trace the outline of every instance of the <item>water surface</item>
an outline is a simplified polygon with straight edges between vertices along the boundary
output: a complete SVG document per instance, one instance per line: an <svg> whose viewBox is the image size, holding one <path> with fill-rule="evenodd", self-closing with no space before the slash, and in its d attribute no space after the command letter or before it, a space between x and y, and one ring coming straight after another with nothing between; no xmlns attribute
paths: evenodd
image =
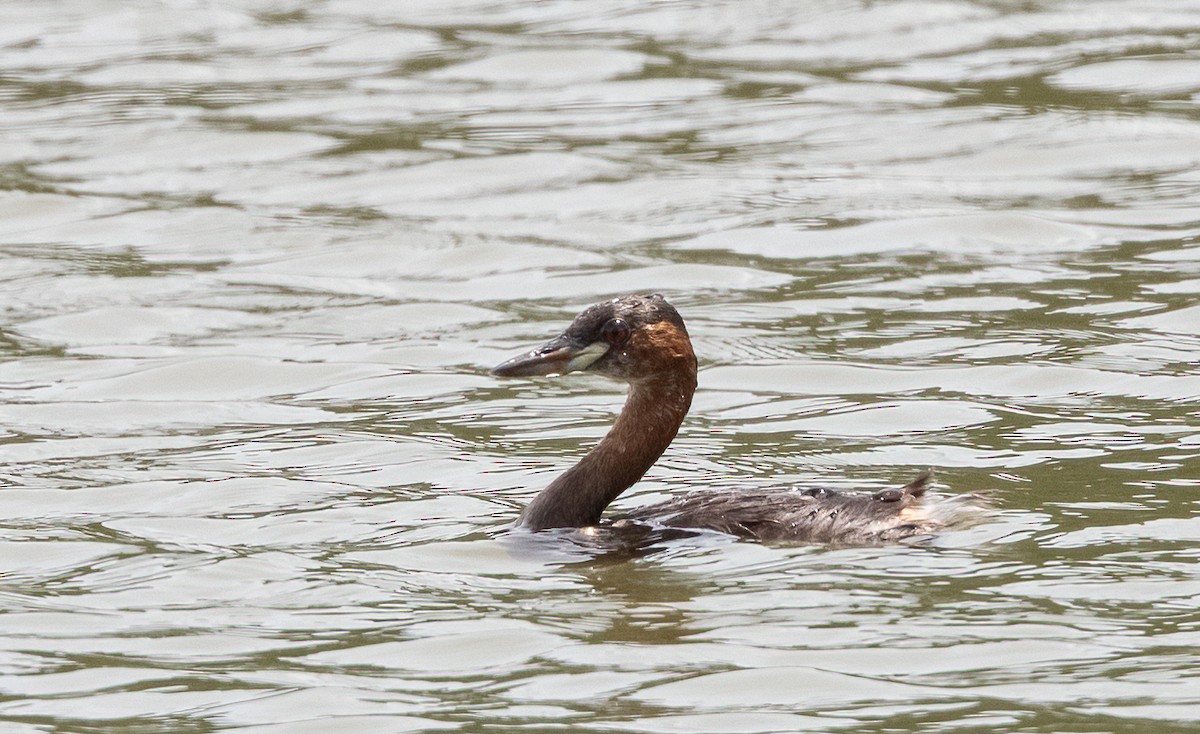
<svg viewBox="0 0 1200 734"><path fill-rule="evenodd" d="M593 731L598 732L1128 732L1200 730L1195 650L1200 642L1200 206L1200 4L1193 2L673 2L97 2L63 7L23 0L0 9L0 719L11 732ZM933 465L948 492L989 492L1000 508L991 522L913 548L764 547L713 536L666 541L633 558L565 540L517 538L502 532L524 502L604 432L621 404L620 387L586 376L560 381L495 380L486 368L555 334L585 304L646 288L665 292L686 316L701 361L700 392L673 448L619 504L628 508L692 489L820 482L879 489Z"/></svg>

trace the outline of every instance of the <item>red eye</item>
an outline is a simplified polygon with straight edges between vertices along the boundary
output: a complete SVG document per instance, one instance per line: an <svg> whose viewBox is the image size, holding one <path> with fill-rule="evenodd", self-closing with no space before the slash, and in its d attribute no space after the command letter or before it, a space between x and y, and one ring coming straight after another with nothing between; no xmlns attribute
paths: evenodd
<svg viewBox="0 0 1200 734"><path fill-rule="evenodd" d="M600 334L601 339L611 345L618 345L624 343L630 335L630 328L626 322L619 318L614 318L605 323L601 329Z"/></svg>

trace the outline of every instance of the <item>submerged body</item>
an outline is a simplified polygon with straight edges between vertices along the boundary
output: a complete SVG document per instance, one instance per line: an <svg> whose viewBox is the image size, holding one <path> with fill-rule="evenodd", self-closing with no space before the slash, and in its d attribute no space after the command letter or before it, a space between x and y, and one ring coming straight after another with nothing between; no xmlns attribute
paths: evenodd
<svg viewBox="0 0 1200 734"><path fill-rule="evenodd" d="M945 518L939 520L931 510L931 503L923 497L933 479L932 472L925 471L906 487L875 492L837 492L825 489L796 490L792 489L694 492L677 499L636 509L625 517L631 521L675 527L703 528L761 541L826 543L840 545L857 545L896 541L930 533L945 526Z"/></svg>
<svg viewBox="0 0 1200 734"><path fill-rule="evenodd" d="M581 312L562 335L540 347L497 366L492 373L501 376L535 376L590 371L630 383L627 403L610 431L592 451L538 494L522 512L517 524L527 529L584 528L599 525L604 508L648 471L674 438L690 406L696 386L697 364L683 319L661 295L627 296L597 304ZM619 522L669 527L706 529L764 541L863 544L890 542L935 532L970 514L970 498L931 498L925 494L934 477L928 470L903 487L871 493L842 493L823 490L696 492L666 502L636 509Z"/></svg>

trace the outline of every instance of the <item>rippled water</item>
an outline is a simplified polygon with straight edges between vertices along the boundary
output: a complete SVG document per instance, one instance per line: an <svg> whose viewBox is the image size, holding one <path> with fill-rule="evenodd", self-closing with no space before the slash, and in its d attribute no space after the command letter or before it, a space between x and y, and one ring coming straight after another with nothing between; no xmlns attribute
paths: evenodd
<svg viewBox="0 0 1200 734"><path fill-rule="evenodd" d="M486 2L14 2L0 5L0 712L5 732L672 731L1172 732L1200 730L1200 368L1200 4L1192 0L981 2ZM636 559L501 534L523 502L602 434L621 404L619 387L587 376L563 381L495 380L486 368L556 333L580 307L604 296L661 289L686 315L702 361L700 393L673 449L620 504L627 507L699 487L759 486L820 478L833 485L886 486L933 465L949 492L991 492L1000 508L994 520L919 548L777 548L708 536L664 543Z"/></svg>

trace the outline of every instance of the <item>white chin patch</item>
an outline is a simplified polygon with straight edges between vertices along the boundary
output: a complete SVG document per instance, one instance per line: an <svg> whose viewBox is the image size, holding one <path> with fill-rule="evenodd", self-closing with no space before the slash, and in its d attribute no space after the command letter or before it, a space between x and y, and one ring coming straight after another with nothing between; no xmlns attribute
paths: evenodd
<svg viewBox="0 0 1200 734"><path fill-rule="evenodd" d="M566 372L582 371L586 369L607 353L609 346L606 342L598 341L589 345L579 352L568 361Z"/></svg>

